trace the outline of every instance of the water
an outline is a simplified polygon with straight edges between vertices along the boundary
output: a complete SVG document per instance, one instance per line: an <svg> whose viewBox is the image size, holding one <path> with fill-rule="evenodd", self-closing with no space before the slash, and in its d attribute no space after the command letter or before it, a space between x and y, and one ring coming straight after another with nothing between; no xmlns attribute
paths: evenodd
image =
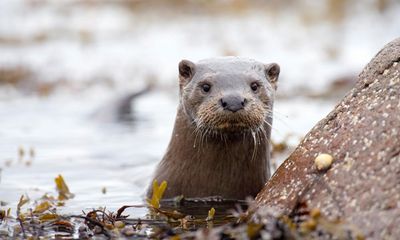
<svg viewBox="0 0 400 240"><path fill-rule="evenodd" d="M2 122L0 150L3 162L0 190L1 200L7 202L14 209L20 195L25 193L33 199L37 198L47 192L55 194L54 178L59 174L63 175L72 192L77 196L73 199L68 201L66 206L67 212L80 213L82 209L104 206L113 211L124 205L141 203L144 197L144 193L156 164L161 158L168 144L176 111L177 97L162 91L155 91L139 98L134 103L134 122L116 122L94 117L91 113L98 109L97 96L98 92L86 93L82 96L61 96L62 94L45 98L34 97L11 99L0 103L0 110ZM276 140L290 132L301 134L301 129L311 128L313 123L329 110L331 104L321 104L326 108L321 112L319 104L307 104L310 114L303 116L302 106L306 105L306 100L296 100L297 104L292 102L277 101L276 111L280 113L274 123ZM25 155L20 159L19 148L23 149ZM288 105L299 106L290 110ZM33 160L30 154L31 148L34 152ZM106 188L106 194L102 193L102 188Z"/></svg>
<svg viewBox="0 0 400 240"><path fill-rule="evenodd" d="M368 4L361 7L357 5L352 13L337 23L319 19L312 23L304 21L304 11L252 9L246 14L197 15L163 13L162 9L154 13L129 9L123 4L98 3L93 5L66 1L34 2L12 0L0 2L0 70L20 68L29 72L28 76L15 84L0 84L0 200L6 202L14 214L19 197L26 193L33 201L47 192L56 196L54 178L61 173L75 196L59 211L77 214L84 210L102 206L114 212L123 205L142 204L145 192L153 171L168 145L178 102L177 65L182 58L193 60L228 54L245 56L266 62L277 61L282 67L275 109L273 140L278 142L287 139L291 147L296 146L304 135L333 108L340 98L308 98L307 95L325 92L336 79L343 77L354 77L384 44L400 34L397 14L400 5L395 3L382 14ZM140 90L150 82L155 85L155 90L138 98L134 103L133 122L114 122L113 101L127 93ZM131 215L139 217L148 213L144 208L129 209ZM291 152L287 151L275 157L278 164ZM24 155L21 160L19 149L23 149ZM360 21L365 23L361 26L356 25Z"/></svg>
<svg viewBox="0 0 400 240"><path fill-rule="evenodd" d="M141 202L143 193L155 164L161 157L168 140L174 115L174 105L168 97L162 94L154 93L163 104L157 104L156 111L146 113L145 109L155 108L156 103L150 100L155 95L149 95L138 104L137 120L132 124L121 124L110 122L103 122L90 118L90 113L94 110L81 102L87 103L91 100L83 97L47 99L29 98L9 101L1 103L2 137L1 151L4 160L11 161L10 167L3 167L0 192L3 200L12 204L25 192L33 198L46 192L54 192L54 183L53 179L58 173L63 175L76 197L68 203L70 210L78 212L88 207L106 206L111 208L120 207L122 203L128 204ZM35 156L31 164L27 166L29 147L35 150ZM26 153L21 162L18 156L17 146L22 147ZM164 122L169 121L165 126L156 124L161 114ZM106 194L102 193L102 187L106 187Z"/></svg>

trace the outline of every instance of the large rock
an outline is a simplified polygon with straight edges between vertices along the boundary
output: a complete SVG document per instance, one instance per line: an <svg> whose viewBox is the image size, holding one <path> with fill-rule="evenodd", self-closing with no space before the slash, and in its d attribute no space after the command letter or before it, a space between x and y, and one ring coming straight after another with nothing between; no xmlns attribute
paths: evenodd
<svg viewBox="0 0 400 240"><path fill-rule="evenodd" d="M307 135L290 157L283 163L256 198L258 205L262 205L277 208L284 214L294 213L301 202L312 208L319 208L326 217L333 219L339 219L355 226L369 239L395 239L400 236L400 75L400 38L388 44L376 55L359 76L356 85L325 119L321 120ZM327 153L333 156L334 161L330 169L326 171L318 171L314 164L314 159L321 153Z"/></svg>

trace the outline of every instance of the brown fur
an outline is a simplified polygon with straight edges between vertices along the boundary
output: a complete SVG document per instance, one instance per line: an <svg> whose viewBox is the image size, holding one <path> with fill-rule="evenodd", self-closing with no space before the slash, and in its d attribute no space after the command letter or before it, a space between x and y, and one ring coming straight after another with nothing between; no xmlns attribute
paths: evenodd
<svg viewBox="0 0 400 240"><path fill-rule="evenodd" d="M269 147L269 142L272 120L272 112L273 98L280 67L276 64L265 65L251 60L230 57L205 60L195 64L184 59L179 65L180 75L180 103L172 136L167 152L158 166L154 178L160 182L164 180L168 181L168 187L165 193L165 197L172 197L180 195L191 197L221 196L225 198L243 199L247 196L255 196L270 176L269 161L270 154ZM228 111L221 106L221 101L224 97L233 95L244 99L243 103L244 107L236 112ZM201 91L201 87L204 83L209 84L211 88L210 92ZM256 81L259 87L255 92L249 86ZM152 194L149 188L148 195Z"/></svg>

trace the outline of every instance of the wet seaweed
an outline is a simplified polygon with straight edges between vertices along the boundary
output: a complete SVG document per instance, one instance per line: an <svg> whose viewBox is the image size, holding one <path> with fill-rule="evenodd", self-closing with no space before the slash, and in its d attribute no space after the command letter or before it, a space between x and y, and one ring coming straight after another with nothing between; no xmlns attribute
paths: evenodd
<svg viewBox="0 0 400 240"><path fill-rule="evenodd" d="M126 205L113 212L103 208L94 209L75 215L59 214L57 210L69 199L75 197L60 174L55 180L58 197L47 194L33 201L27 196L21 195L14 217L10 208L0 210L0 238L9 238L40 239L50 238L65 239L165 239L300 239L364 239L358 230L351 225L339 220L329 220L323 216L319 209L311 209L304 203L298 203L293 212L288 215L280 215L274 209L261 207L249 214L246 208L254 209L254 201L250 199L244 202L214 197L199 199L190 199L180 198L163 200L162 196L167 186L167 182L159 185L155 182L153 186L153 196L144 205ZM136 218L123 213L129 208L148 208L148 214L143 218Z"/></svg>

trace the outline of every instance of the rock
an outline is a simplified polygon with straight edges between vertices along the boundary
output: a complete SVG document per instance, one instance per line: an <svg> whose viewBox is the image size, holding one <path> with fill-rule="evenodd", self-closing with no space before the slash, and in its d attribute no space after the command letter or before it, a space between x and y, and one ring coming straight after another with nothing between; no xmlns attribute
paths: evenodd
<svg viewBox="0 0 400 240"><path fill-rule="evenodd" d="M359 76L356 85L344 98L327 117L322 120L308 133L300 144L287 160L281 165L256 198L258 206L272 207L279 210L283 214L293 214L301 204L305 204L311 208L318 208L324 216L330 219L344 221L354 226L368 239L396 239L400 234L400 177L400 37L384 47L365 68ZM330 168L325 171L318 171L314 162L315 158L322 153L326 153L332 156L334 160Z"/></svg>

